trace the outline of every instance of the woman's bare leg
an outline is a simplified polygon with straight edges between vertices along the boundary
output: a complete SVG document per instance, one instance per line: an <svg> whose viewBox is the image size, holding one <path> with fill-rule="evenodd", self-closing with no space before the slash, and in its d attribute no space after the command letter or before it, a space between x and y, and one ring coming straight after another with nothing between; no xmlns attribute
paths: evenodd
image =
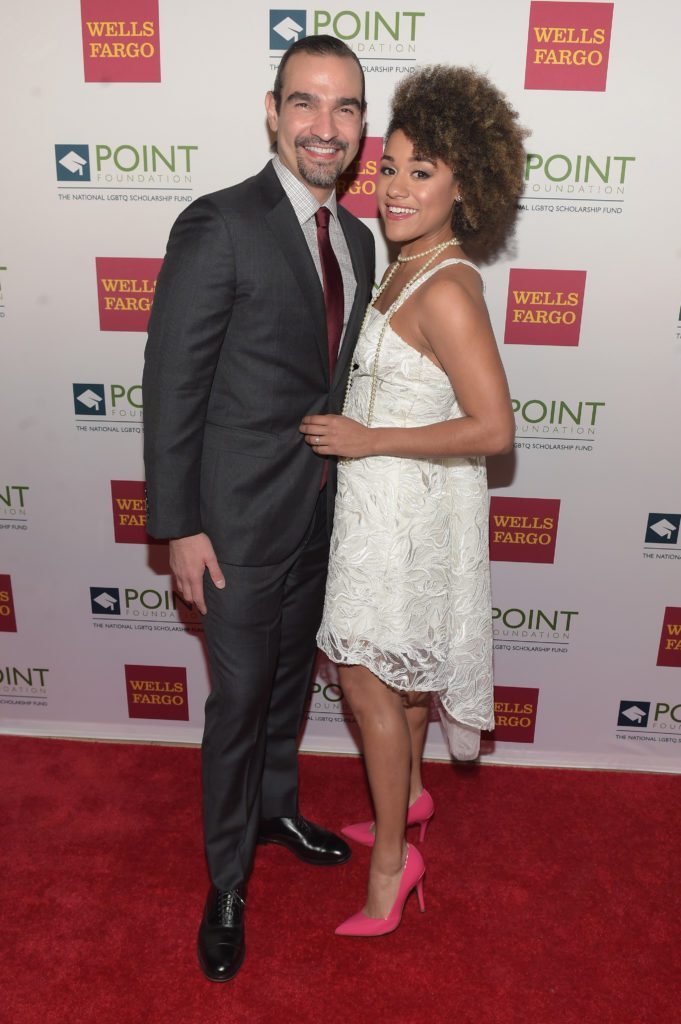
<svg viewBox="0 0 681 1024"><path fill-rule="evenodd" d="M430 707L430 694L415 694L414 697L422 698L417 702L413 702L411 694L408 700L404 700L407 721L410 735L411 764L409 803L410 805L419 797L423 789L421 770L422 755L426 737Z"/></svg>
<svg viewBox="0 0 681 1024"><path fill-rule="evenodd" d="M404 862L406 817L410 783L411 741L406 712L399 694L389 688L367 669L361 666L339 666L340 684L361 731L364 757L376 818L376 840L373 846L365 911L369 917L387 917L396 898Z"/></svg>

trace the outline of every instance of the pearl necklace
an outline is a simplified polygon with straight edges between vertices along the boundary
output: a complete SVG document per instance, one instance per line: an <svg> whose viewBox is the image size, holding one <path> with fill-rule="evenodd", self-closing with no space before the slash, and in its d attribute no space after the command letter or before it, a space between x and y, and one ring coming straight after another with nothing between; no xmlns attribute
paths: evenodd
<svg viewBox="0 0 681 1024"><path fill-rule="evenodd" d="M460 245L460 241L455 237L419 253L407 256L398 253L397 260L398 263L404 263L417 260L425 256L442 251L445 248L451 245Z"/></svg>
<svg viewBox="0 0 681 1024"><path fill-rule="evenodd" d="M405 284L384 315L383 323L377 344L372 370L372 379L367 418L365 426L370 427L373 420L374 407L378 383L377 373L380 353L383 341L392 316L399 306L408 290L422 278L441 252L447 247L460 244L458 239L452 238L416 256L405 257L400 262L400 257L393 263L373 299L368 306L359 333L360 338L366 328L371 310L375 302L386 289L399 267L400 263L419 258L429 256L426 262ZM352 384L353 374L351 368L348 378L341 415L345 415ZM342 457L338 460L341 465L352 460L347 457Z"/></svg>

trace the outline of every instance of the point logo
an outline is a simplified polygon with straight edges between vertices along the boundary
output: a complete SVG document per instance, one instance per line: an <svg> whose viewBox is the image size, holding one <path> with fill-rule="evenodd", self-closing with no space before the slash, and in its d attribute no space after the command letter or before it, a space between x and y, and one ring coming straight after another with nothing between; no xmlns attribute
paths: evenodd
<svg viewBox="0 0 681 1024"><path fill-rule="evenodd" d="M525 89L584 91L605 91L607 75L614 3L560 2L553 0L532 0L530 7L525 82Z"/></svg>
<svg viewBox="0 0 681 1024"><path fill-rule="evenodd" d="M618 719L617 723L619 727L628 728L630 727L643 728L647 727L650 708L650 702L642 701L623 700L625 701L620 701Z"/></svg>
<svg viewBox="0 0 681 1024"><path fill-rule="evenodd" d="M681 703L674 704L666 700L653 702L649 700L645 701L621 700L619 706L617 728L626 731L627 735L618 737L622 739L637 739L637 730L644 730L647 734L646 738L649 742L658 737L657 743L674 744L681 744L681 707Z"/></svg>
<svg viewBox="0 0 681 1024"><path fill-rule="evenodd" d="M534 743L539 690L534 688L494 686L494 704L495 726L493 731L481 735L501 742Z"/></svg>
<svg viewBox="0 0 681 1024"><path fill-rule="evenodd" d="M379 216L376 198L376 190L384 141L379 137L366 137L362 143L357 157L337 182L337 192L340 203L350 212L359 218L375 219Z"/></svg>
<svg viewBox="0 0 681 1024"><path fill-rule="evenodd" d="M542 645L561 644L569 644L571 627L573 618L579 615L579 611L554 609L550 611L539 609L514 607L502 609L494 607L492 611L493 634L495 641L502 640L520 642L529 642Z"/></svg>
<svg viewBox="0 0 681 1024"><path fill-rule="evenodd" d="M554 561L561 499L507 498L492 496L490 503L490 559L498 561L553 563Z"/></svg>
<svg viewBox="0 0 681 1024"><path fill-rule="evenodd" d="M336 12L318 9L309 12L298 9L280 9L270 10L270 50L281 53L288 49L298 39L308 35L330 34L343 41L361 57L369 58L376 55L384 59L389 58L397 60L415 60L418 19L426 17L424 11L393 11L388 14L378 10L356 10L346 8Z"/></svg>
<svg viewBox="0 0 681 1024"><path fill-rule="evenodd" d="M665 609L656 665L660 666L681 667L681 607L668 606Z"/></svg>
<svg viewBox="0 0 681 1024"><path fill-rule="evenodd" d="M567 195L579 198L620 197L624 196L628 165L636 161L636 156L611 155L594 157L587 154L554 153L547 156L539 153L528 153L526 157L524 197L555 198ZM605 213L621 213L622 198L604 204L602 208Z"/></svg>
<svg viewBox="0 0 681 1024"><path fill-rule="evenodd" d="M149 536L146 531L147 514L146 505L145 485L143 481L111 481L111 486L114 532L115 543L137 543L141 544L164 543Z"/></svg>
<svg viewBox="0 0 681 1024"><path fill-rule="evenodd" d="M269 26L270 32L270 49L276 51L287 51L296 40L306 37L307 12L303 10L276 9L269 12L270 16Z"/></svg>
<svg viewBox="0 0 681 1024"><path fill-rule="evenodd" d="M0 574L0 631L7 632L17 632L16 618L13 598L11 580L11 576L7 574Z"/></svg>
<svg viewBox="0 0 681 1024"><path fill-rule="evenodd" d="M50 669L33 667L19 668L15 666L4 665L0 670L0 699L9 695L13 697L18 696L24 698L45 701L47 695L45 677Z"/></svg>
<svg viewBox="0 0 681 1024"><path fill-rule="evenodd" d="M559 435L567 433L594 436L596 432L596 423L599 410L605 407L606 402L581 400L569 403L563 400L553 399L532 399L524 400L512 399L511 404L515 417L518 436L526 436L530 434L548 434Z"/></svg>
<svg viewBox="0 0 681 1024"><path fill-rule="evenodd" d="M679 531L681 523L681 514L665 513L650 513L648 517L644 544L660 545L677 545L679 538Z"/></svg>
<svg viewBox="0 0 681 1024"><path fill-rule="evenodd" d="M520 449L556 452L593 452L597 436L597 419L600 411L607 403L600 401L571 400L530 398L521 400L513 398L511 403L515 418L516 430L515 448Z"/></svg>
<svg viewBox="0 0 681 1024"><path fill-rule="evenodd" d="M82 182L91 181L89 145L85 144L55 144L55 153L57 181Z"/></svg>
<svg viewBox="0 0 681 1024"><path fill-rule="evenodd" d="M74 410L77 419L96 417L106 417L109 410L111 420L138 420L141 424L143 406L141 385L137 384L129 386L120 384L82 383L72 383Z"/></svg>
<svg viewBox="0 0 681 1024"><path fill-rule="evenodd" d="M587 271L510 269L504 342L508 344L575 346L579 344L581 322Z"/></svg>
<svg viewBox="0 0 681 1024"><path fill-rule="evenodd" d="M146 331L158 275L163 261L159 258L138 258L98 257L96 261L96 268L100 331Z"/></svg>
<svg viewBox="0 0 681 1024"><path fill-rule="evenodd" d="M173 589L160 590L139 584L135 586L105 587L90 587L90 599L91 611L94 618L117 616L123 621L129 622L144 620L152 626L172 625L198 627L202 627L201 615L196 608Z"/></svg>
<svg viewBox="0 0 681 1024"><path fill-rule="evenodd" d="M31 488L27 485L15 485L7 484L5 485L0 485L0 522L7 521L24 521L27 516L26 502L24 495Z"/></svg>
<svg viewBox="0 0 681 1024"><path fill-rule="evenodd" d="M91 610L93 615L120 615L121 612L119 588L114 588L90 587L90 596Z"/></svg>
<svg viewBox="0 0 681 1024"><path fill-rule="evenodd" d="M181 667L168 667L125 664L126 688L129 718L161 719L189 721L186 668Z"/></svg>
<svg viewBox="0 0 681 1024"><path fill-rule="evenodd" d="M156 191L162 194L162 201L171 202L173 197L169 192L192 192L192 157L199 149L198 145L176 143L161 145L150 143L137 144L94 143L90 144L54 144L57 181L77 185L85 184L85 193L61 186L60 196L101 201L106 198L100 191L121 191L118 201L132 202L149 201L146 191ZM174 196L179 201L188 202L187 196Z"/></svg>
<svg viewBox="0 0 681 1024"><path fill-rule="evenodd" d="M158 0L81 0L82 35L85 82L161 82Z"/></svg>

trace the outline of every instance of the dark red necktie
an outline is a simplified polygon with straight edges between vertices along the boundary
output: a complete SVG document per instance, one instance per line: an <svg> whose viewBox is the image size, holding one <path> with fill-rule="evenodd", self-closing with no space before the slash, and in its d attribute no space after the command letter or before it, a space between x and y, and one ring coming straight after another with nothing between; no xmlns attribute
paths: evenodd
<svg viewBox="0 0 681 1024"><path fill-rule="evenodd" d="M344 315L344 295L341 271L330 241L329 230L330 210L322 205L315 213L318 245L323 275L323 285L326 314L329 372L329 384L331 384L337 359L343 327Z"/></svg>
<svg viewBox="0 0 681 1024"><path fill-rule="evenodd" d="M344 317L344 295L341 271L330 241L329 230L330 210L322 205L315 213L318 246L323 276L323 286L326 315L329 375L329 386L331 386L342 334ZM324 488L328 478L329 464L325 459L320 485L320 490Z"/></svg>

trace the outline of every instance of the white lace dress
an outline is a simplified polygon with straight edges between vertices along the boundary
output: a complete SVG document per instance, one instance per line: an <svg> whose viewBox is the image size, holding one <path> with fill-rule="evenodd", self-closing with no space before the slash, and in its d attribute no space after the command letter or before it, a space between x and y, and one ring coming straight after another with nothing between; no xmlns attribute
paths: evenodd
<svg viewBox="0 0 681 1024"><path fill-rule="evenodd" d="M457 756L475 756L479 729L493 729L492 639L488 539L488 504L485 462L482 457L417 459L379 456L340 462L325 607L317 639L320 647L334 663L366 665L380 680L400 691L433 691L439 698L450 745ZM447 375L387 326L379 356L377 389L372 426L416 427L463 416ZM377 342L383 326L383 315L372 307L354 357L353 378L345 415L366 423ZM418 287L441 267L464 261L449 259L426 273L414 287ZM451 720L475 731L469 739L452 724ZM465 748L473 740L473 750L461 755L463 735Z"/></svg>

